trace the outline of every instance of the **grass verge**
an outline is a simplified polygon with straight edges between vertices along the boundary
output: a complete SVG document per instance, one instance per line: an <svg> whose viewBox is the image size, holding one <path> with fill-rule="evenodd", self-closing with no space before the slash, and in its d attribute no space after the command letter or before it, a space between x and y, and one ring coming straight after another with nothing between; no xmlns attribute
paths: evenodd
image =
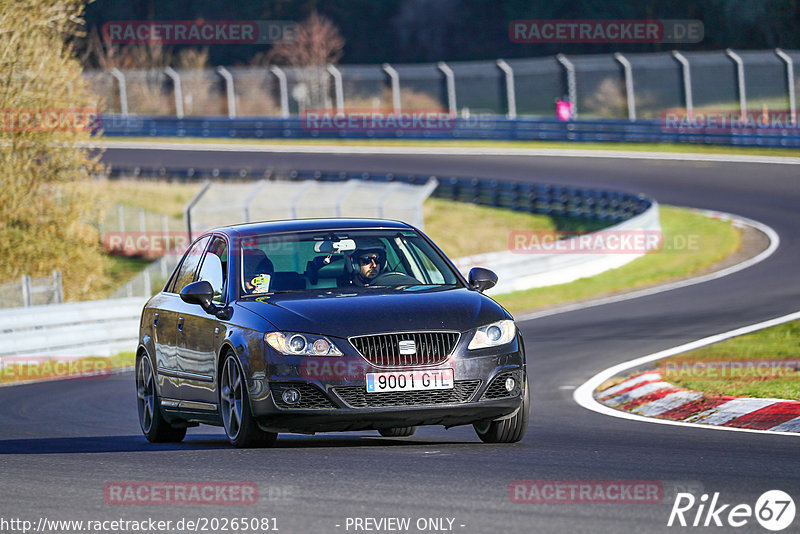
<svg viewBox="0 0 800 534"><path fill-rule="evenodd" d="M609 296L619 291L647 286L689 276L708 268L727 257L739 248L741 239L740 232L728 221L716 220L686 209L661 205L660 209L664 248L660 251L645 255L619 268L607 271L593 277L580 279L570 283L515 292L498 296L494 299L511 311L533 310L595 297Z"/></svg>
<svg viewBox="0 0 800 534"><path fill-rule="evenodd" d="M664 380L681 387L703 392L708 395L730 395L748 397L789 399L800 400L800 345L796 342L800 337L800 321L792 321L668 358L659 362L659 369Z"/></svg>

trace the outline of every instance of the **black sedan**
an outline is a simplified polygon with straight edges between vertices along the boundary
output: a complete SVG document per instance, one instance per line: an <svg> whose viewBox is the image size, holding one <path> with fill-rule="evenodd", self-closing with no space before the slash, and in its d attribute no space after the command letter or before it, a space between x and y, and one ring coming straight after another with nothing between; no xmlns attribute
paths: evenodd
<svg viewBox="0 0 800 534"><path fill-rule="evenodd" d="M526 430L531 407L523 341L509 313L482 292L496 284L495 274L475 267L466 281L430 238L412 226L396 221L349 219L317 219L237 225L210 231L194 241L162 291L150 299L142 311L136 366L137 403L141 428L150 442L182 441L187 428L202 423L223 426L231 443L236 447L269 446L280 432L307 433L374 429L389 437L411 436L419 425L472 425L483 442L517 442Z"/></svg>

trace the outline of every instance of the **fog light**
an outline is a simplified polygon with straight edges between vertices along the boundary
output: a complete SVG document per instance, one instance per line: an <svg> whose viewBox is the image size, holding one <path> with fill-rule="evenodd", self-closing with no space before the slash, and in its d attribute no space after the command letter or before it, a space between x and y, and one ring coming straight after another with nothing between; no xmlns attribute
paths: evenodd
<svg viewBox="0 0 800 534"><path fill-rule="evenodd" d="M514 378L510 377L508 377L505 381L505 387L508 392L512 392L515 389L516 385Z"/></svg>
<svg viewBox="0 0 800 534"><path fill-rule="evenodd" d="M299 391L293 388L285 389L282 394L282 398L285 403L292 405L296 404L300 401L301 395Z"/></svg>

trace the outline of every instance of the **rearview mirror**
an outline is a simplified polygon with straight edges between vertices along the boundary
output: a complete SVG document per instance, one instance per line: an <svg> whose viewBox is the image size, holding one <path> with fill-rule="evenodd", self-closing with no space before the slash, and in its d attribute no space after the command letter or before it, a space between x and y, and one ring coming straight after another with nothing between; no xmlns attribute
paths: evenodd
<svg viewBox="0 0 800 534"><path fill-rule="evenodd" d="M202 280L186 285L180 292L180 296L183 301L192 304L198 304L208 313L213 313L216 308L212 302L214 294L211 284L207 280Z"/></svg>
<svg viewBox="0 0 800 534"><path fill-rule="evenodd" d="M479 267L475 267L470 270L468 280L470 286L480 292L483 292L495 286L498 279L497 275L491 270Z"/></svg>

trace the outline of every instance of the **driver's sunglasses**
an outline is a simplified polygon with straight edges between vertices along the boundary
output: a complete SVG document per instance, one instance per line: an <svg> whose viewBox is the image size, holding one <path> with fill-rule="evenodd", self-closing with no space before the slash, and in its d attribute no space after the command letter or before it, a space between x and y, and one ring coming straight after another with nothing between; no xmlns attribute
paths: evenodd
<svg viewBox="0 0 800 534"><path fill-rule="evenodd" d="M378 265L380 261L380 256L376 254L366 254L368 255L363 255L359 257L359 262L361 266L366 266L373 262Z"/></svg>

